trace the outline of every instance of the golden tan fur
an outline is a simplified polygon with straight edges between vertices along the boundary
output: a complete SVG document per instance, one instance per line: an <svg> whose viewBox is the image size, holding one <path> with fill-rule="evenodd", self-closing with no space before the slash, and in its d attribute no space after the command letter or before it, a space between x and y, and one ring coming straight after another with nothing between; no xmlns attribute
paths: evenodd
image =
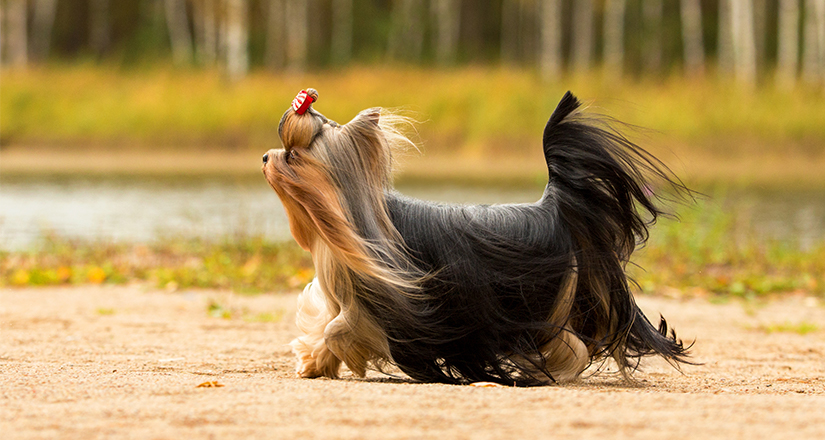
<svg viewBox="0 0 825 440"><path fill-rule="evenodd" d="M292 234L299 246L312 253L317 273L315 281L299 297L298 326L306 334L291 343L299 359L298 373L303 377L336 377L341 360L357 375L364 376L368 362L379 365L390 358L386 336L369 314L360 309L355 299L356 283L363 278L374 279L385 285L395 286L399 293L414 295L416 282L401 271L382 266L376 257L377 247L366 240L355 229L340 189L341 182L331 181L330 166L342 166L359 171L362 185L348 188L372 208L370 213L381 236L394 238L395 243L384 243L381 249L390 249L396 259L403 254L397 247L400 240L387 215L383 193L375 190L386 187L391 177L390 138L407 141L394 130L376 130L380 117L380 109L371 109L363 112L346 125L329 124L311 112L300 115L288 110L281 125L281 140L285 149L268 151L269 161L262 167L267 180L279 196L286 210ZM332 157L345 158L350 163L333 165ZM388 116L388 121L398 120Z"/></svg>

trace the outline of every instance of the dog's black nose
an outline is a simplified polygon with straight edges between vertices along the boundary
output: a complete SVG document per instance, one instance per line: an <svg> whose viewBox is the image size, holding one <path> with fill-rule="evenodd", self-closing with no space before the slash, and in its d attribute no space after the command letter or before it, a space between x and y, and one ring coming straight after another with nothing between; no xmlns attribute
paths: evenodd
<svg viewBox="0 0 825 440"><path fill-rule="evenodd" d="M268 160L268 153L265 153L262 158L263 164L267 164Z"/></svg>

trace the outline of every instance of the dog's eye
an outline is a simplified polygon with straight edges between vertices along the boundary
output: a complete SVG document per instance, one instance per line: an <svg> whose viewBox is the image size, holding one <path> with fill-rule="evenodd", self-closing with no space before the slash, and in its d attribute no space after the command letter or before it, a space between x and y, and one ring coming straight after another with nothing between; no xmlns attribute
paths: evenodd
<svg viewBox="0 0 825 440"><path fill-rule="evenodd" d="M296 159L297 159L297 153L294 151L296 150L291 150L287 153L286 158L286 162L289 163L290 163Z"/></svg>

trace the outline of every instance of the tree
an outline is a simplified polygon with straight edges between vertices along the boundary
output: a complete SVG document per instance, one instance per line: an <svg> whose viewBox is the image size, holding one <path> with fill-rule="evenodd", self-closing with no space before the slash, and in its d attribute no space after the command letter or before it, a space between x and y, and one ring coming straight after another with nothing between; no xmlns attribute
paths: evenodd
<svg viewBox="0 0 825 440"><path fill-rule="evenodd" d="M217 57L217 26L215 8L215 0L194 0L191 2L193 9L193 22L194 28L196 56L199 63L203 65L210 66L215 64Z"/></svg>
<svg viewBox="0 0 825 440"><path fill-rule="evenodd" d="M618 76L622 76L624 61L624 24L626 7L627 3L626 0L607 0L604 22L604 61L606 69L611 75Z"/></svg>
<svg viewBox="0 0 825 440"><path fill-rule="evenodd" d="M589 70L591 66L593 47L593 37L594 9L593 0L580 0L574 2L573 17L573 32L572 36L573 52L573 63L576 70L585 71Z"/></svg>
<svg viewBox="0 0 825 440"><path fill-rule="evenodd" d="M392 26L390 31L388 49L390 59L408 59L416 61L420 61L422 56L424 33L422 18L423 12L423 4L421 0L395 0L392 5Z"/></svg>
<svg viewBox="0 0 825 440"><path fill-rule="evenodd" d="M733 47L733 21L731 7L731 2L737 0L719 0L718 25L718 37L717 42L718 46L717 53L717 61L720 74L728 74L733 71L734 62Z"/></svg>
<svg viewBox="0 0 825 440"><path fill-rule="evenodd" d="M332 0L332 61L337 64L345 64L351 60L353 48L353 0ZM423 32L420 37L423 38Z"/></svg>
<svg viewBox="0 0 825 440"><path fill-rule="evenodd" d="M49 56L51 38L56 9L57 0L35 0L34 5L34 15L32 25L33 29L31 50L33 58L39 61L45 60Z"/></svg>
<svg viewBox="0 0 825 440"><path fill-rule="evenodd" d="M268 67L274 70L280 69L285 65L286 53L286 19L284 15L286 0L268 0L268 8L265 57L265 62Z"/></svg>
<svg viewBox="0 0 825 440"><path fill-rule="evenodd" d="M560 76L562 69L562 21L561 0L547 0L537 2L539 10L538 15L540 18L540 33L539 56L540 68L543 78L550 80L556 79Z"/></svg>
<svg viewBox="0 0 825 440"><path fill-rule="evenodd" d="M804 12L805 16L804 29L803 52L803 77L806 82L812 83L823 82L825 85L825 0L806 0Z"/></svg>
<svg viewBox="0 0 825 440"><path fill-rule="evenodd" d="M755 45L754 24L753 3L749 0L731 0L731 9L733 37L734 70L737 81L749 85L755 85L757 77L757 66Z"/></svg>
<svg viewBox="0 0 825 440"><path fill-rule="evenodd" d="M25 1L11 1L6 3L6 23L8 60L10 65L16 67L22 67L27 65L28 61L27 9L27 5Z"/></svg>
<svg viewBox="0 0 825 440"><path fill-rule="evenodd" d="M502 0L501 5L500 44L500 60L506 63L514 63L517 59L519 36L519 4L518 0Z"/></svg>
<svg viewBox="0 0 825 440"><path fill-rule="evenodd" d="M436 61L442 65L446 65L453 64L456 60L458 49L458 38L460 34L460 2L457 0L432 0L431 6L434 16L435 22L434 43L436 55Z"/></svg>
<svg viewBox="0 0 825 440"><path fill-rule="evenodd" d="M644 70L650 73L659 73L662 67L662 51L663 47L662 40L663 5L662 0L642 0L643 32L643 58Z"/></svg>
<svg viewBox="0 0 825 440"><path fill-rule="evenodd" d="M244 0L228 0L226 14L227 29L226 42L226 59L227 73L230 79L235 80L239 79L247 74L249 62L248 57L248 3Z"/></svg>
<svg viewBox="0 0 825 440"><path fill-rule="evenodd" d="M184 0L164 0L166 20L172 51L173 62L178 65L184 65L192 62L192 40L187 18L186 5ZM99 1L109 1L107 0L96 0Z"/></svg>
<svg viewBox="0 0 825 440"><path fill-rule="evenodd" d="M89 43L92 50L98 57L103 57L108 51L110 43L109 0L90 0L89 7L90 7L89 16Z"/></svg>
<svg viewBox="0 0 825 440"><path fill-rule="evenodd" d="M688 74L695 75L702 75L704 72L704 60L705 56L702 32L702 27L701 6L699 0L681 0L680 7L682 27L683 52L685 69Z"/></svg>
<svg viewBox="0 0 825 440"><path fill-rule="evenodd" d="M308 46L308 0L288 0L286 3L286 57L288 69L297 71L302 70L306 67Z"/></svg>
<svg viewBox="0 0 825 440"><path fill-rule="evenodd" d="M799 0L780 0L779 8L778 31L778 49L777 80L780 86L787 88L793 87L795 83L798 69L799 47L799 23L800 19Z"/></svg>

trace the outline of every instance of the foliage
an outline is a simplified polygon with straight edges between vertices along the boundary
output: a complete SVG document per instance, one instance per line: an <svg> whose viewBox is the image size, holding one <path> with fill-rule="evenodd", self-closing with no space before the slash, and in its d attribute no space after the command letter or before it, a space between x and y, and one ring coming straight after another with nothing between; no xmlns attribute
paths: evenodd
<svg viewBox="0 0 825 440"><path fill-rule="evenodd" d="M0 252L0 284L14 286L31 286L73 284L99 284L104 283L121 284L135 281L148 282L158 287L173 290L191 288L215 288L254 292L273 291L303 287L314 275L310 255L291 243L272 243L260 237L229 237L217 242L194 239L167 239L148 244L85 243L51 236L46 238L38 249L24 252Z"/></svg>
<svg viewBox="0 0 825 440"><path fill-rule="evenodd" d="M77 242L49 236L38 249L26 252L0 252L0 286L32 286L70 284L147 282L157 287L172 290L190 288L215 288L254 292L267 292L299 289L313 277L312 258L293 243L272 243L260 237L234 236L215 242L193 239L168 239L145 245ZM644 293L690 295L718 295L750 298L770 294L797 292L825 295L825 241L804 249L794 242L759 239L749 224L749 219L732 207L701 200L694 205L682 205L677 212L679 220L662 220L654 228L648 245L636 253L629 271ZM229 311L216 302L208 312L216 316L226 316Z"/></svg>
<svg viewBox="0 0 825 440"><path fill-rule="evenodd" d="M570 76L561 83L546 83L530 70L498 68L467 68L452 70L401 68L354 68L303 75L256 73L236 83L227 82L218 71L152 69L124 72L111 67L80 65L2 72L3 92L0 96L0 140L4 145L25 144L68 146L81 149L95 146L113 149L133 146L175 148L191 145L214 147L259 147L275 143L278 121L298 90L312 85L322 93L316 108L332 119L344 123L362 109L377 106L400 108L425 121L419 127L429 149L524 152L539 132L565 90L570 89L586 101L596 98L591 110L665 134L677 149L681 144L732 154L782 152L797 147L820 154L825 134L825 100L803 87L789 93L768 87L752 90L740 89L722 80L687 80L678 76L665 80L616 83L596 74Z"/></svg>
<svg viewBox="0 0 825 440"><path fill-rule="evenodd" d="M752 228L746 213L738 211L738 207L700 200L694 205L682 207L678 212L678 219L664 219L657 224L646 247L637 252L630 272L643 291L651 293L674 293L678 295L701 295L714 294L750 297L768 294L799 291L822 295L825 291L825 241L804 249L796 242L760 238Z"/></svg>

